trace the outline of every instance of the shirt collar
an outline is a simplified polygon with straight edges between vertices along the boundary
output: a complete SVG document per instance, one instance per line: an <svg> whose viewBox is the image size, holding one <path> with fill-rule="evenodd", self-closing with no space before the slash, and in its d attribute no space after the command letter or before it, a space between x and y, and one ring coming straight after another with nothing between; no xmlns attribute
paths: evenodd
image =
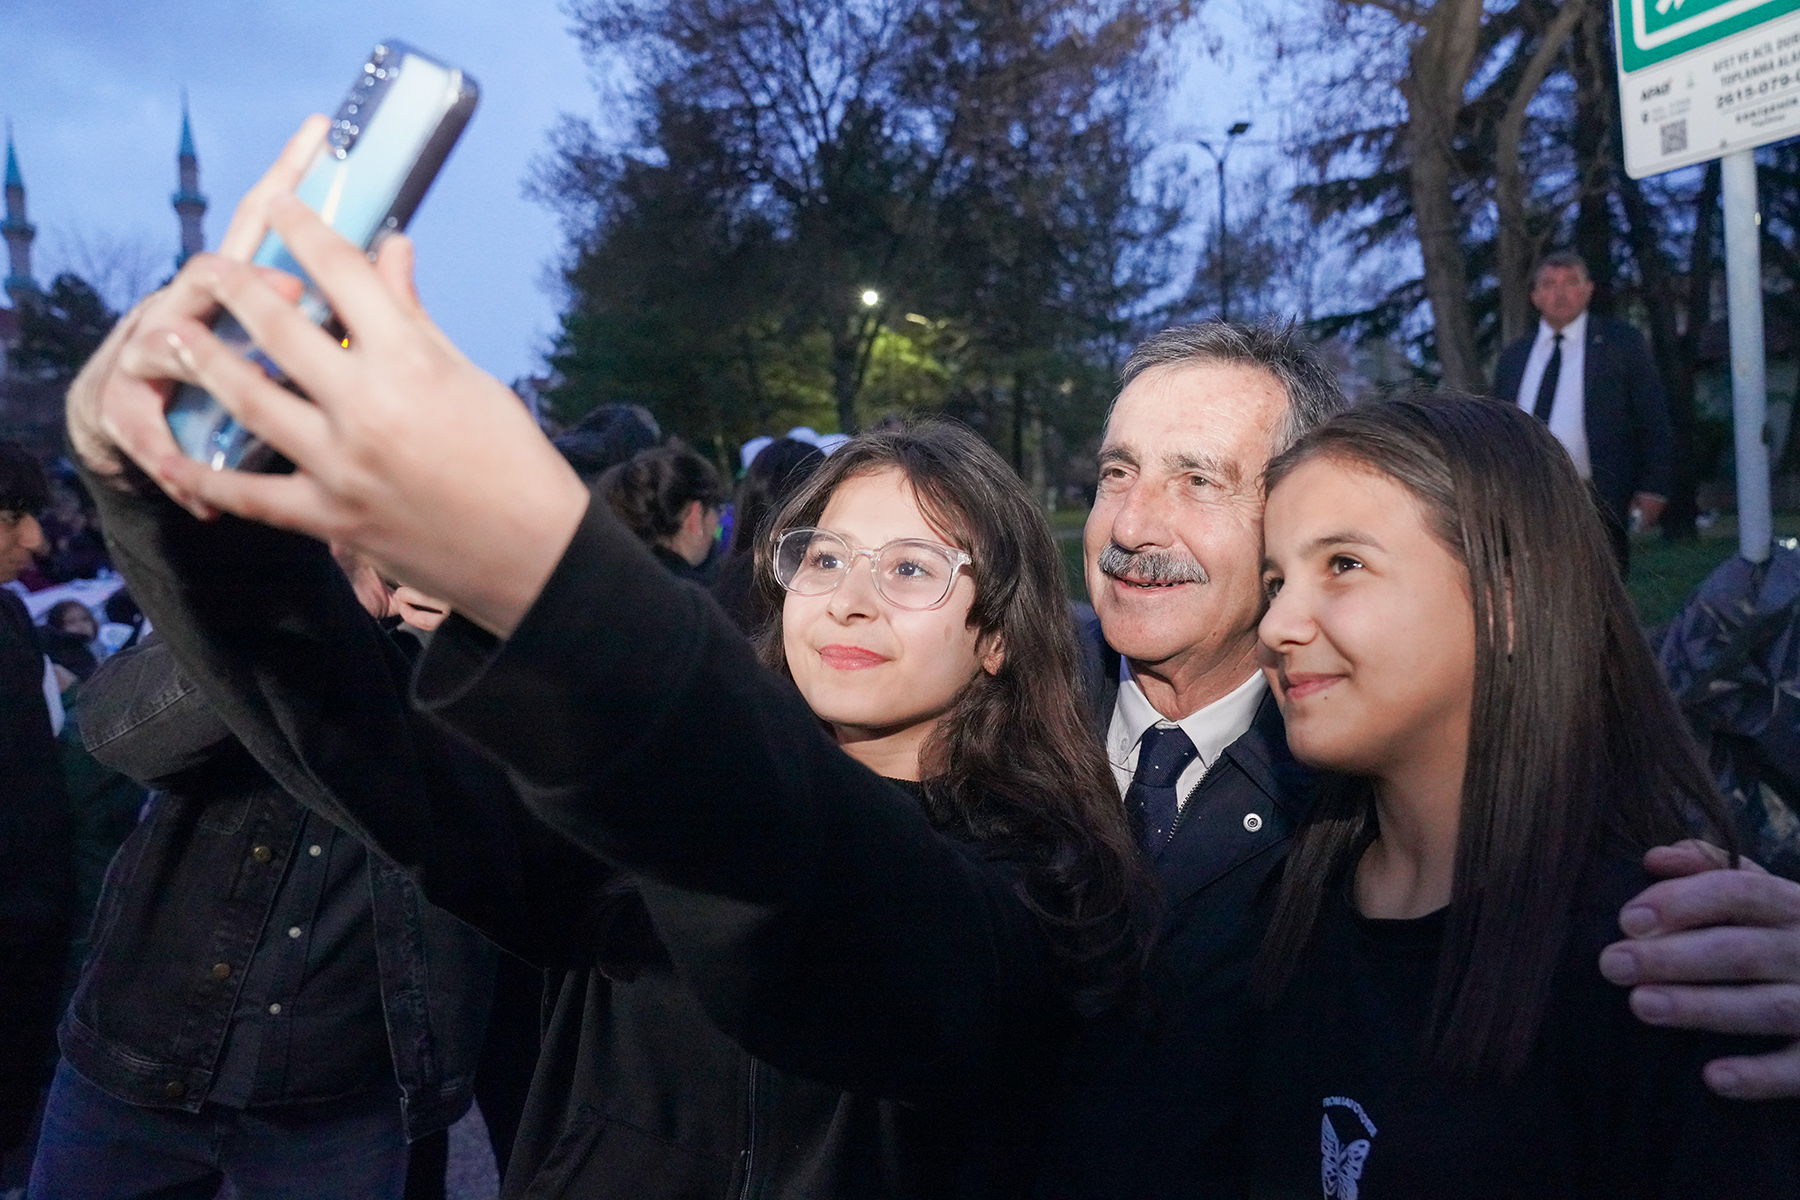
<svg viewBox="0 0 1800 1200"><path fill-rule="evenodd" d="M1198 751L1201 763L1208 767L1234 742L1249 730L1268 685L1260 669L1225 696L1179 720L1170 723L1151 705L1125 664L1107 740L1108 757L1117 768L1126 768L1146 731L1159 724L1176 724L1186 733Z"/></svg>
<svg viewBox="0 0 1800 1200"><path fill-rule="evenodd" d="M1565 346L1576 343L1585 344L1585 333L1589 312L1585 309L1562 329ZM1537 341L1545 346L1551 346L1556 332L1540 317Z"/></svg>

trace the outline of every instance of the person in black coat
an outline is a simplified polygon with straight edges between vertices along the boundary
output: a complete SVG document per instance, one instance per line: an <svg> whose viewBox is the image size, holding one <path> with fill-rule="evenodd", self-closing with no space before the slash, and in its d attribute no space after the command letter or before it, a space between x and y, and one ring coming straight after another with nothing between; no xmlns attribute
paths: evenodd
<svg viewBox="0 0 1800 1200"><path fill-rule="evenodd" d="M46 665L32 621L22 601L11 591L0 587L0 1155L24 1139L41 1089L49 1078L56 1005L68 951L74 895L74 867L71 824L45 686ZM15 579L45 544L37 513L48 503L48 485L40 464L18 443L0 440L0 584Z"/></svg>
<svg viewBox="0 0 1800 1200"><path fill-rule="evenodd" d="M1583 260L1570 251L1547 256L1534 272L1531 298L1542 319L1534 333L1505 347L1498 361L1494 394L1545 420L1590 485L1607 527L1622 574L1628 569L1632 510L1645 528L1656 523L1673 489L1672 430L1663 388L1649 345L1635 328L1623 321L1588 311L1594 288Z"/></svg>
<svg viewBox="0 0 1800 1200"><path fill-rule="evenodd" d="M505 1182L505 1196L946 1196L1017 1195L1030 1168L1037 1113L1074 1022L1122 991L1136 955L1131 858L1102 759L1081 726L1073 637L1062 617L1061 562L1023 487L973 434L947 426L848 445L791 505L786 520L890 537L856 523L912 512L876 587L860 568L838 589L803 596L832 637L815 658L851 661L826 673L870 680L846 697L793 672L847 728L880 727L855 744L882 776L835 747L789 682L766 672L705 594L670 577L598 501L588 511L583 564L509 645L523 656L493 659L491 640L455 617L435 632L416 684L439 717L512 765L512 780L404 703L405 671L366 669L381 654L321 545L244 522L197 523L165 501L94 480L116 559L158 627L246 745L308 805L353 829L424 883L430 896L551 974L544 1046ZM904 541L933 531L903 490L861 518L831 509L833 496L896 477L903 462L983 568L979 589L964 568L929 576L934 549ZM285 733L300 712L326 726L304 740ZM967 659L933 650L939 634L968 642ZM954 702L942 746L921 739ZM943 603L901 590L944 583Z"/></svg>

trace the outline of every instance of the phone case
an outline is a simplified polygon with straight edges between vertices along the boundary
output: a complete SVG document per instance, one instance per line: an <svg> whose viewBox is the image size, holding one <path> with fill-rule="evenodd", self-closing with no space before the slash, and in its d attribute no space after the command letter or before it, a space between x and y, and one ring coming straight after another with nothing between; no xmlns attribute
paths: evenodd
<svg viewBox="0 0 1800 1200"><path fill-rule="evenodd" d="M404 229L467 123L480 92L474 78L399 41L392 39L376 46L333 119L326 144L295 193L346 239L371 252L385 235ZM189 456L213 467L255 470L270 467L276 456L201 388L183 384L168 408L168 422L179 446ZM333 320L328 304L274 233L267 235L252 261L297 275L307 284L299 305L310 319L325 326ZM257 362L275 381L288 384L277 366L253 346L245 330L226 312L212 323L215 334Z"/></svg>

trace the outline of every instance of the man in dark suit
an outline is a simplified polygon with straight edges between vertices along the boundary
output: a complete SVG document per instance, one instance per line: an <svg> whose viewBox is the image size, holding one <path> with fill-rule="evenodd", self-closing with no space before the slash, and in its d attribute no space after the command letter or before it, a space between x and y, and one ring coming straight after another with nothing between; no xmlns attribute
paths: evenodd
<svg viewBox="0 0 1800 1200"><path fill-rule="evenodd" d="M1261 615L1261 474L1270 457L1345 405L1335 379L1293 331L1209 323L1165 330L1139 346L1127 363L1102 444L1097 495L1084 535L1088 591L1098 617L1086 642L1088 689L1096 721L1133 825L1161 886L1164 915L1145 1011L1093 1021L1073 1047L1053 1106L1035 1190L1040 1197L1168 1197L1226 1193L1237 1099L1246 1094L1252 1018L1246 984L1260 936L1256 900L1310 802L1308 775L1287 751L1281 714L1258 666L1256 628Z"/></svg>
<svg viewBox="0 0 1800 1200"><path fill-rule="evenodd" d="M1580 474L1589 481L1613 541L1622 575L1628 568L1632 509L1645 527L1657 522L1672 489L1671 426L1663 390L1647 341L1628 323L1587 311L1594 289L1584 262L1573 253L1559 252L1546 257L1534 272L1531 298L1542 319L1535 333L1507 346L1499 358L1495 393L1543 419L1570 454Z"/></svg>

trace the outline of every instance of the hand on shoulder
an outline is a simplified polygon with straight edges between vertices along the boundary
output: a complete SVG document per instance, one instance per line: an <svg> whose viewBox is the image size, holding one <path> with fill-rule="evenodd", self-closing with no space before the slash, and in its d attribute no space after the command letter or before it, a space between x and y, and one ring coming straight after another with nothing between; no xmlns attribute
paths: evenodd
<svg viewBox="0 0 1800 1200"><path fill-rule="evenodd" d="M1738 869L1728 869L1724 852L1704 842L1690 841L1651 850L1645 857L1645 868L1662 879L1626 903L1619 917L1626 939L1607 947L1600 956L1600 970L1611 982L1632 988L1631 1010L1649 1024L1731 1033L1800 1039L1800 884L1768 874L1759 865L1742 859ZM1800 1096L1800 1040L1781 1050L1758 1056L1717 1059L1706 1066L1706 1082L1717 1094L1741 1100Z"/></svg>

